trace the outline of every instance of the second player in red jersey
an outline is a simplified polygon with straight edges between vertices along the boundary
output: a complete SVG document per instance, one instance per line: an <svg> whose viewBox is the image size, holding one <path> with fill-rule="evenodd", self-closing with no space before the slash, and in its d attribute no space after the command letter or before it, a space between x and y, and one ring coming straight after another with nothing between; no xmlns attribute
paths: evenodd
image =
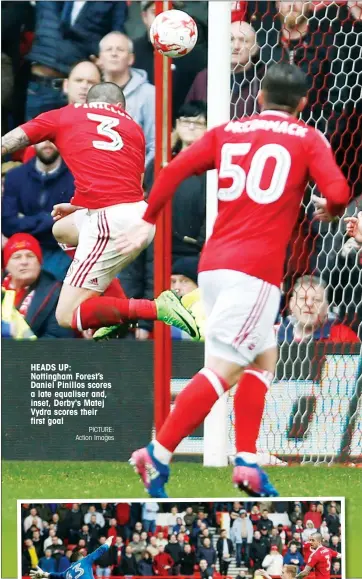
<svg viewBox="0 0 362 579"><path fill-rule="evenodd" d="M308 545L309 547L309 555L307 560L307 564L304 570L298 574L296 579L313 575L317 579L330 579L331 574L332 558L340 558L341 556L338 552L322 545L322 536L318 533L314 533L311 537Z"/></svg>
<svg viewBox="0 0 362 579"><path fill-rule="evenodd" d="M236 454L233 483L252 496L276 496L277 492L257 463L256 444L264 409L266 393L273 378L277 359L277 352L274 325L280 306L280 287L287 248L308 180L313 178L325 199L315 198L319 219L329 219L342 212L349 200L349 187L334 159L329 145L322 134L296 120L306 103L307 86L305 75L294 65L278 63L267 70L258 98L263 112L248 119L236 120L211 130L177 157L160 173L149 196L149 204L141 225L131 231L123 233L118 240L118 250L130 254L143 244L161 209L172 196L180 182L194 174L217 168L219 212L211 236L202 252L198 282L207 319L205 337L206 365L178 395L174 408L154 441L145 448L135 452L132 459L151 496L165 496L164 486L169 477L169 461L178 444L204 420L217 400L234 385L238 384L234 400L236 447Z"/></svg>

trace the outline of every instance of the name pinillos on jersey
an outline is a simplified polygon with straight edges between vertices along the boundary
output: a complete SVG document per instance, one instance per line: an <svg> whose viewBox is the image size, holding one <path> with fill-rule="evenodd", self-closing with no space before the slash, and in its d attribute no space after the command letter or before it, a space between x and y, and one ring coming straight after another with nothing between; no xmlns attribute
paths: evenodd
<svg viewBox="0 0 362 579"><path fill-rule="evenodd" d="M72 202L76 205L90 209L98 209L116 204L138 202L144 199L141 183L145 162L145 139L141 127L120 107L106 103L96 103L68 105L62 108L44 113L21 126L32 144L47 140L53 141L75 179L75 194Z"/></svg>

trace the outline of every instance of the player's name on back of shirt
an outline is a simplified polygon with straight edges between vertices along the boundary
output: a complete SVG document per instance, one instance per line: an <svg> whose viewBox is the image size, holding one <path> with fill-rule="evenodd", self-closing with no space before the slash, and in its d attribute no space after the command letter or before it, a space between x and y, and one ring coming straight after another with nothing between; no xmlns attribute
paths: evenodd
<svg viewBox="0 0 362 579"><path fill-rule="evenodd" d="M74 106L76 108L90 109L105 110L105 111L114 113L132 120L132 117L122 109L114 106L108 103L102 102L92 102L90 103L84 103L86 104L79 103L75 103Z"/></svg>
<svg viewBox="0 0 362 579"><path fill-rule="evenodd" d="M246 133L261 130L270 131L281 134L286 134L299 137L305 137L308 131L308 127L305 127L287 120L282 121L280 120L271 120L261 119L257 119L241 121L232 121L225 126L225 131L235 133Z"/></svg>

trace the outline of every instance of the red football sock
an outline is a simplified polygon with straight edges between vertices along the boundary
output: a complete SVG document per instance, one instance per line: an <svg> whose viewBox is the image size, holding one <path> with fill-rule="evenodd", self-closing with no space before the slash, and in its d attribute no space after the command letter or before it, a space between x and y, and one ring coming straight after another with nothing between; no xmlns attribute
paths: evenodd
<svg viewBox="0 0 362 579"><path fill-rule="evenodd" d="M229 385L211 370L207 368L203 368L199 373L195 375L191 381L176 398L174 409L169 415L156 438L157 442L169 451L173 452L181 441L188 435L190 435L204 420L211 410L214 404L223 393L229 389Z"/></svg>
<svg viewBox="0 0 362 579"><path fill-rule="evenodd" d="M107 288L103 293L103 296L110 297L120 298L124 298L127 299L127 297L124 291L118 278L114 278L111 282Z"/></svg>
<svg viewBox="0 0 362 579"><path fill-rule="evenodd" d="M73 313L72 328L81 331L91 328L93 329L118 324L123 321L140 319L157 320L157 309L154 301L138 299L122 299L111 297L100 296L91 298L83 302Z"/></svg>
<svg viewBox="0 0 362 579"><path fill-rule="evenodd" d="M265 404L265 397L271 381L271 374L268 372L259 371L255 369L246 369L239 382L234 400L236 447L237 453L242 452L256 453L256 442L258 437Z"/></svg>

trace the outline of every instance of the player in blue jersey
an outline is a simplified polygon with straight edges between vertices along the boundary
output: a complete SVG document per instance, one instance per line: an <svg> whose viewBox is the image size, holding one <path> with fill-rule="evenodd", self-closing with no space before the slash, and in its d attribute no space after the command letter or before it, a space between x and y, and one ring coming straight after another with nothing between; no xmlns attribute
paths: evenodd
<svg viewBox="0 0 362 579"><path fill-rule="evenodd" d="M86 556L84 556L81 552L75 553L72 557L76 558L76 560L66 571L59 573L50 573L42 571L38 566L35 570L30 571L30 575L31 579L87 579L93 579L94 577L92 567L95 561L101 557L110 547L112 545L113 537L109 537L103 545L102 545L92 553Z"/></svg>

